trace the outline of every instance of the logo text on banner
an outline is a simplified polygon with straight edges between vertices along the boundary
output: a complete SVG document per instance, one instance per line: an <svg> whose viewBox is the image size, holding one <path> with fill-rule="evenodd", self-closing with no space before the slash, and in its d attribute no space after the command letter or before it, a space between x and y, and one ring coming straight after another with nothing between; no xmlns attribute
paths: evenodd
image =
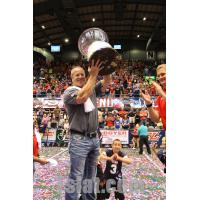
<svg viewBox="0 0 200 200"><path fill-rule="evenodd" d="M154 131L152 132L148 132L149 137L148 137L150 144L154 144L161 145L162 136L163 138L165 135L165 131Z"/></svg>
<svg viewBox="0 0 200 200"><path fill-rule="evenodd" d="M115 139L119 139L122 143L123 144L129 144L129 134L128 130L101 130L102 138L102 144L112 144L113 140Z"/></svg>
<svg viewBox="0 0 200 200"><path fill-rule="evenodd" d="M57 129L52 129L54 128L50 129L49 128L48 132L45 132L42 138L42 142L55 142L56 140L56 133Z"/></svg>
<svg viewBox="0 0 200 200"><path fill-rule="evenodd" d="M134 108L141 108L145 106L144 100L140 98L130 98L126 99L120 98L97 98L97 106L98 108L105 107L116 108L121 108L125 106L125 105L129 105ZM64 108L63 101L63 99L59 98L52 99L42 98L34 98L33 101L33 107L36 108L40 107L41 106L44 108L54 108L58 105L60 108ZM152 98L153 106L155 106L155 98Z"/></svg>

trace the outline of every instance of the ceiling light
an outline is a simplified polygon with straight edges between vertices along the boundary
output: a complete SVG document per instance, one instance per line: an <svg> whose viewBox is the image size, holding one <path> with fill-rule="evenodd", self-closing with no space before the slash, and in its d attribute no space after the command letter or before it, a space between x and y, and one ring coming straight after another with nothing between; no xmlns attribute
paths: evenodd
<svg viewBox="0 0 200 200"><path fill-rule="evenodd" d="M44 25L41 26L43 30L44 28L45 30L45 26Z"/></svg>
<svg viewBox="0 0 200 200"><path fill-rule="evenodd" d="M68 43L69 41L68 37L67 39L66 37L65 42Z"/></svg>
<svg viewBox="0 0 200 200"><path fill-rule="evenodd" d="M95 18L93 18L92 21L95 22Z"/></svg>
<svg viewBox="0 0 200 200"><path fill-rule="evenodd" d="M146 21L146 17L145 18L144 16L143 21Z"/></svg>
<svg viewBox="0 0 200 200"><path fill-rule="evenodd" d="M49 47L51 44L51 42L48 42Z"/></svg>
<svg viewBox="0 0 200 200"><path fill-rule="evenodd" d="M137 38L141 37L139 36L141 35L137 35Z"/></svg>

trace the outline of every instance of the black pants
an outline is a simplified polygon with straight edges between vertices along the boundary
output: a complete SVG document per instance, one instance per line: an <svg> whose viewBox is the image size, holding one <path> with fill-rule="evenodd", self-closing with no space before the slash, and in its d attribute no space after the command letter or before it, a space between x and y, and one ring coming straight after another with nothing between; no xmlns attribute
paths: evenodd
<svg viewBox="0 0 200 200"><path fill-rule="evenodd" d="M151 154L151 152L148 142L148 136L140 136L139 144L139 148L140 148L139 154L142 154L143 152L143 144L145 144L147 149L148 154Z"/></svg>

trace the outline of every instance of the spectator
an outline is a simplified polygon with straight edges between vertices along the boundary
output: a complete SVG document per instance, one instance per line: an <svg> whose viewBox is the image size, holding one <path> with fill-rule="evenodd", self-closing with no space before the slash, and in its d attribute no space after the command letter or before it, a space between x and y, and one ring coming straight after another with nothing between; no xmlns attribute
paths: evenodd
<svg viewBox="0 0 200 200"><path fill-rule="evenodd" d="M114 122L115 128L116 129L121 129L121 121L119 116L117 116Z"/></svg>
<svg viewBox="0 0 200 200"><path fill-rule="evenodd" d="M61 114L60 117L60 119L58 123L58 127L63 128L64 128L64 122L65 122L63 114Z"/></svg>
<svg viewBox="0 0 200 200"><path fill-rule="evenodd" d="M129 119L129 121L130 129L134 128L135 121L135 117L136 113L133 107L132 106L130 111L129 111L127 115Z"/></svg>
<svg viewBox="0 0 200 200"><path fill-rule="evenodd" d="M106 127L109 129L114 129L114 124L115 118L114 118L112 113L110 112L109 111L107 118L105 119Z"/></svg>
<svg viewBox="0 0 200 200"><path fill-rule="evenodd" d="M141 93L142 98L144 99L150 115L151 120L157 123L158 123L160 118L161 118L163 125L164 129L166 129L166 65L164 64L157 66L157 78L159 82L159 84L155 82L152 82L152 83L155 87L157 92L159 95L157 98L156 103L158 107L156 109L152 107L152 101L150 96L147 91L145 93Z"/></svg>
<svg viewBox="0 0 200 200"><path fill-rule="evenodd" d="M140 83L138 80L137 83L134 84L133 93L134 93L134 97L139 98L140 96Z"/></svg>
<svg viewBox="0 0 200 200"><path fill-rule="evenodd" d="M58 105L57 105L53 112L55 116L55 120L58 122L60 118L61 109L60 109Z"/></svg>
<svg viewBox="0 0 200 200"><path fill-rule="evenodd" d="M64 126L63 124L64 130L69 130L69 123L68 119L64 119Z"/></svg>
<svg viewBox="0 0 200 200"><path fill-rule="evenodd" d="M38 121L37 122L40 127L42 120L42 119L45 111L42 106L41 106L38 111L37 114L37 119Z"/></svg>
<svg viewBox="0 0 200 200"><path fill-rule="evenodd" d="M33 120L36 121L37 121L37 113L35 112L33 112Z"/></svg>
<svg viewBox="0 0 200 200"><path fill-rule="evenodd" d="M57 128L58 126L58 122L55 117L55 114L53 114L51 122L51 128Z"/></svg>
<svg viewBox="0 0 200 200"><path fill-rule="evenodd" d="M128 88L128 97L131 97L129 98L134 97L133 90L134 89Z"/></svg>
<svg viewBox="0 0 200 200"><path fill-rule="evenodd" d="M152 132L156 130L155 129L151 124L146 126L148 127L148 132Z"/></svg>
<svg viewBox="0 0 200 200"><path fill-rule="evenodd" d="M160 130L163 129L163 126L161 118L157 124L156 128Z"/></svg>
<svg viewBox="0 0 200 200"><path fill-rule="evenodd" d="M106 119L109 113L108 108L105 108L104 112L103 110L103 118Z"/></svg>
<svg viewBox="0 0 200 200"><path fill-rule="evenodd" d="M139 113L140 118L140 122L144 124L146 124L148 115L148 113L145 107L143 107Z"/></svg>
<svg viewBox="0 0 200 200"><path fill-rule="evenodd" d="M52 98L52 92L50 86L47 90L47 96L49 99Z"/></svg>
<svg viewBox="0 0 200 200"><path fill-rule="evenodd" d="M140 122L140 113L139 108L136 112L135 119L135 124L139 124Z"/></svg>
<svg viewBox="0 0 200 200"><path fill-rule="evenodd" d="M35 132L36 121L33 121L33 175L35 172L35 162L37 162L41 164L42 165L44 165L48 163L49 161L48 162L46 158L43 158L39 157L39 148L37 138Z"/></svg>
<svg viewBox="0 0 200 200"><path fill-rule="evenodd" d="M57 85L55 89L55 97L60 97L61 93L60 87Z"/></svg>
<svg viewBox="0 0 200 200"><path fill-rule="evenodd" d="M139 137L138 132L139 124L136 124L135 128L131 131L132 137L133 135L132 141L133 145L133 149L135 149L139 147Z"/></svg>
<svg viewBox="0 0 200 200"><path fill-rule="evenodd" d="M125 115L129 114L127 113L129 112L125 111L123 107L122 107L118 113L119 116L123 119L125 119Z"/></svg>
<svg viewBox="0 0 200 200"><path fill-rule="evenodd" d="M50 114L49 116L48 119L49 117L47 127L49 130L51 127L52 119Z"/></svg>
<svg viewBox="0 0 200 200"><path fill-rule="evenodd" d="M42 133L45 133L45 131L47 127L49 119L49 118L46 114L46 112L43 116L41 126L42 124Z"/></svg>
<svg viewBox="0 0 200 200"><path fill-rule="evenodd" d="M143 154L143 145L144 143L147 149L148 154L151 154L150 145L149 147L148 138L148 128L143 124L142 123L138 129L139 141L139 145L140 151L139 149L139 154Z"/></svg>
<svg viewBox="0 0 200 200"><path fill-rule="evenodd" d="M121 93L122 93L120 88L118 84L115 89L115 97L118 98L120 97Z"/></svg>
<svg viewBox="0 0 200 200"><path fill-rule="evenodd" d="M124 119L122 119L122 128L127 130L128 128L129 130L129 120L127 116L127 113L124 117Z"/></svg>
<svg viewBox="0 0 200 200"><path fill-rule="evenodd" d="M110 88L108 86L105 91L105 97L109 97L110 93Z"/></svg>
<svg viewBox="0 0 200 200"><path fill-rule="evenodd" d="M105 121L103 116L103 112L99 111L98 112L98 118L99 128L102 129L104 128L104 125Z"/></svg>
<svg viewBox="0 0 200 200"><path fill-rule="evenodd" d="M35 98L38 92L35 86L33 89L33 97Z"/></svg>
<svg viewBox="0 0 200 200"><path fill-rule="evenodd" d="M118 110L114 109L112 111L113 116L116 118L118 115Z"/></svg>

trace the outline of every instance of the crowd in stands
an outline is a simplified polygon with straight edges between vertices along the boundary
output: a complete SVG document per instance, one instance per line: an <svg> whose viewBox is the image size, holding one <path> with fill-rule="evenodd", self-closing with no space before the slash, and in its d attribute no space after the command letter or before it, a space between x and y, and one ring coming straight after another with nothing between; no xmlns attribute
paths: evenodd
<svg viewBox="0 0 200 200"><path fill-rule="evenodd" d="M153 61L128 61L123 64L120 70L117 71L112 74L112 82L106 90L104 97L140 97L140 89L144 89L148 90L151 96L156 96L156 91L154 86L150 85L148 81L145 78L145 76L155 76L157 63ZM42 59L33 65L33 97L45 97L49 98L60 97L64 92L71 84L70 72L73 64L76 64L76 62L72 63L65 63L57 62L47 63ZM87 67L87 63L80 64L86 69ZM98 78L99 80L103 77L99 76Z"/></svg>

